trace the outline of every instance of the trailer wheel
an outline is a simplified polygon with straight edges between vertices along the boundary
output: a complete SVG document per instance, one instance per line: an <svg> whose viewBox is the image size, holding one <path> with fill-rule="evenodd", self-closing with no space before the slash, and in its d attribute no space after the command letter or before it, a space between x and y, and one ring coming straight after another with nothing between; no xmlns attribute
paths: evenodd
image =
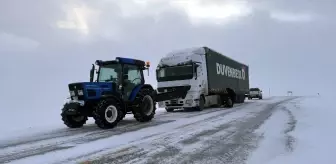
<svg viewBox="0 0 336 164"><path fill-rule="evenodd" d="M245 98L244 95L240 95L240 94L236 96L236 103L243 103Z"/></svg>
<svg viewBox="0 0 336 164"><path fill-rule="evenodd" d="M241 103L244 103L245 101L245 95L241 95Z"/></svg>
<svg viewBox="0 0 336 164"><path fill-rule="evenodd" d="M151 121L154 117L156 110L156 102L155 102L150 94L153 92L153 89L149 88L142 88L139 92L136 98L136 102L137 101L140 103L138 108L133 109L132 112L134 116L135 119L140 122L146 122Z"/></svg>
<svg viewBox="0 0 336 164"><path fill-rule="evenodd" d="M113 128L122 120L124 116L120 105L117 100L111 99L103 99L97 104L94 110L93 115L96 125L100 128L105 129L109 129Z"/></svg>
<svg viewBox="0 0 336 164"><path fill-rule="evenodd" d="M80 111L78 110L82 107L79 104L75 103L66 103L63 108L62 111L61 115L63 123L68 127L71 128L79 128L83 126L86 122L88 119L88 117L87 116L79 115L68 115L66 112L71 109L75 110L76 111Z"/></svg>
<svg viewBox="0 0 336 164"><path fill-rule="evenodd" d="M225 107L230 108L232 108L234 103L233 102L231 98L232 97L227 97L227 99L225 103Z"/></svg>

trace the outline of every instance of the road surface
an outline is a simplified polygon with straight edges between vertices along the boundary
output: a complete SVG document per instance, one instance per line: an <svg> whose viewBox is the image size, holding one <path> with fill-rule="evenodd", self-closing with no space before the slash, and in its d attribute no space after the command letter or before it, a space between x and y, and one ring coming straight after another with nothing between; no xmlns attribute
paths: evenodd
<svg viewBox="0 0 336 164"><path fill-rule="evenodd" d="M200 112L182 111L178 111L171 113L163 113L157 114L154 120L148 123L140 123L133 119L125 119L116 128L108 130L102 130L98 128L94 124L88 125L80 129L62 129L31 136L25 136L19 139L11 139L0 142L0 163L31 163L38 164L53 163L57 164L70 163L127 163L131 164L142 163L156 164L161 163L197 163L201 164L212 163L223 163L227 164L232 163L236 164L244 162L252 151L258 146L258 142L262 137L261 135L253 132L271 116L273 112L296 97L273 97L262 100L252 100L245 103L236 105L232 109L218 108L206 109Z"/></svg>

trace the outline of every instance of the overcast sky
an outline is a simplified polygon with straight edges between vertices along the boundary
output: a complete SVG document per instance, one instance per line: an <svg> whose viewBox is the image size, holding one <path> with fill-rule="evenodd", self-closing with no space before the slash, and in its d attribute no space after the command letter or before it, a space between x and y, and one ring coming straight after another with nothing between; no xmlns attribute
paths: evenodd
<svg viewBox="0 0 336 164"><path fill-rule="evenodd" d="M52 110L58 112L68 94L67 84L72 82L89 80L89 70L96 59L111 60L117 56L132 57L150 61L152 65L151 72L147 82L156 86L154 69L160 58L172 50L200 46L207 46L250 66L250 87L261 87L267 95L270 87L272 95L285 95L287 90L292 90L295 95L330 94L334 91L336 82L334 73L336 69L335 60L336 27L335 14L336 1L331 0L200 0L0 0L0 49L1 59L0 72L2 76L0 83L0 91L2 110L22 111L42 109L47 113Z"/></svg>

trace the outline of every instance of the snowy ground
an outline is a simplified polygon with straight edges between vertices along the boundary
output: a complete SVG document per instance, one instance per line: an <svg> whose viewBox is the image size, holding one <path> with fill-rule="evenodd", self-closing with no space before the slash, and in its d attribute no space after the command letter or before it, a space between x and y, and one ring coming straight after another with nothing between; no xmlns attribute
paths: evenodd
<svg viewBox="0 0 336 164"><path fill-rule="evenodd" d="M332 152L333 142L329 142L334 136L331 130L333 115L332 104L322 106L327 100L317 97L307 97L303 98L291 97L274 97L261 100L251 100L230 109L217 108L207 109L201 112L179 111L172 113L168 113L159 110L154 120L148 123L140 123L135 121L131 115L120 123L116 128L109 130L101 130L92 122L80 129L69 129L62 126L48 129L40 127L23 130L15 135L2 135L0 142L0 162L45 164L50 163L74 163L78 162L103 163L198 163L231 163L238 164L242 163L257 164L269 163L273 164L292 163L333 163ZM43 133L35 134L42 129Z"/></svg>
<svg viewBox="0 0 336 164"><path fill-rule="evenodd" d="M334 127L336 122L335 117L336 113L336 109L334 105L334 99L321 97L303 97L295 100L281 106L260 129L255 132L263 138L255 151L251 155L247 163L252 164L299 164L336 163L336 160L334 156L334 149L336 146L334 140L336 136L336 132Z"/></svg>

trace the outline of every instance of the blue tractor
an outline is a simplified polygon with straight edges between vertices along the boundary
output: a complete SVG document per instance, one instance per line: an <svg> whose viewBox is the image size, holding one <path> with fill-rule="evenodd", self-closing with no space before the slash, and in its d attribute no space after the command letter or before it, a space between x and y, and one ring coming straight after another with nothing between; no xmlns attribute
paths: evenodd
<svg viewBox="0 0 336 164"><path fill-rule="evenodd" d="M89 117L93 117L97 126L103 129L109 129L114 127L124 118L126 114L133 114L135 119L140 122L147 122L152 120L155 114L156 106L155 98L161 101L165 99L171 99L177 97L185 96L186 91L170 92L172 93L159 96L150 84L145 84L144 74L143 71L149 69L149 63L140 60L118 57L114 60L110 61L105 61L97 60L95 64L100 67L96 69L94 63L90 72L90 82L84 82L72 83L68 85L70 93L70 101L64 104L61 115L64 123L66 125L70 128L79 128L83 126ZM97 76L95 79L95 72Z"/></svg>

